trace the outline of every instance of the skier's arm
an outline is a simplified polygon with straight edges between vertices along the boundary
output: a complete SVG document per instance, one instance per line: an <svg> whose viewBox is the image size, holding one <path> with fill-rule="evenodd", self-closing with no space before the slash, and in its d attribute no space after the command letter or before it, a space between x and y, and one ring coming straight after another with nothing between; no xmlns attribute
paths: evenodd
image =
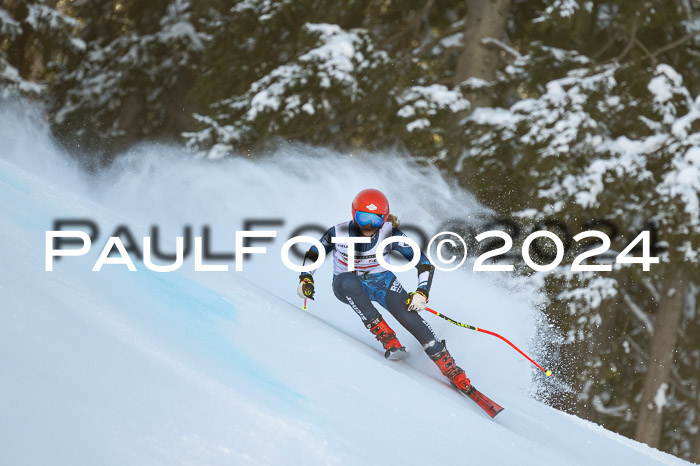
<svg viewBox="0 0 700 466"><path fill-rule="evenodd" d="M300 282L298 288L298 295L302 298L314 299L315 290L314 285L313 274L315 270L308 272L302 272L299 276ZM330 253L334 248L335 244L331 242L331 238L335 235L335 227L331 227L319 240L324 248L326 254ZM316 246L312 246L306 253L302 265L307 266L315 263L319 256L319 252Z"/></svg>
<svg viewBox="0 0 700 466"><path fill-rule="evenodd" d="M427 262L423 263L419 262L417 266L418 276L418 289L423 291L426 298L426 300L429 293L435 268L422 253L421 256L421 261L425 260Z"/></svg>
<svg viewBox="0 0 700 466"><path fill-rule="evenodd" d="M319 240L323 246L326 254L328 254L335 248L335 244L331 242L331 238L335 236L335 227L330 227ZM316 246L312 246L306 253L303 261L302 266L307 266L313 264L317 260L319 256L319 252ZM312 275L316 271L314 270L310 272L304 272L301 274L308 274Z"/></svg>
<svg viewBox="0 0 700 466"><path fill-rule="evenodd" d="M420 258L416 266L418 275L418 283L417 290L409 295L408 305L410 310L425 310L435 268L422 252ZM401 243L392 243L392 250L396 250L408 260L412 260L414 256L414 251L407 244ZM393 227L392 236L407 236L397 228Z"/></svg>

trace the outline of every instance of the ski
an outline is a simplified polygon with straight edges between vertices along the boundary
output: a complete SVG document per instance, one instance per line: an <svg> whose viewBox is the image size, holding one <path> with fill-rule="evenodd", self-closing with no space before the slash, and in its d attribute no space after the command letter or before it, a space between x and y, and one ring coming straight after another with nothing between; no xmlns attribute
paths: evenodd
<svg viewBox="0 0 700 466"><path fill-rule="evenodd" d="M456 389L465 396L469 397L475 402L492 418L493 418L503 410L504 408L499 405L485 395L479 391L473 386L469 386L471 387L465 390Z"/></svg>
<svg viewBox="0 0 700 466"><path fill-rule="evenodd" d="M451 384L450 385L465 396L470 398L478 405L492 418L505 409L495 402L479 391L472 385L468 390L459 390ZM409 356L409 355L404 346L400 348L392 348L384 352L384 357L388 360L402 360ZM322 322L324 320L312 314L311 315ZM342 330L336 328L336 330Z"/></svg>
<svg viewBox="0 0 700 466"><path fill-rule="evenodd" d="M385 358L389 360L400 360L404 359L410 355L403 346L399 348L391 348L385 351Z"/></svg>

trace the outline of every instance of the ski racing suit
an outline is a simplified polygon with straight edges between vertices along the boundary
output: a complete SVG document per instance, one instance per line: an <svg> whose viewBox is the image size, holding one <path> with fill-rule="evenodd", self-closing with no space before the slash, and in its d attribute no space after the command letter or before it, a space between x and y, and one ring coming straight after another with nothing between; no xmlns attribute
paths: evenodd
<svg viewBox="0 0 700 466"><path fill-rule="evenodd" d="M351 306L366 325L381 316L371 301L375 301L390 312L398 322L412 334L420 343L428 356L432 356L440 352L444 346L427 322L416 312L408 311L406 302L408 298L408 294L394 274L378 263L376 256L378 244L387 237L407 235L389 223L385 223L370 238L370 243L355 243L355 272L348 271L348 243L332 243L333 237L364 237L354 221L346 221L332 227L321 237L320 241L328 255L333 250L333 290L336 297L341 301ZM418 288L425 290L427 295L430 290L434 267L422 252L416 267L418 271ZM386 262L390 262L390 251L395 250L409 261L413 260L414 252L407 244L395 242L384 249L383 256ZM318 249L313 245L304 258L304 265L311 265L318 257Z"/></svg>

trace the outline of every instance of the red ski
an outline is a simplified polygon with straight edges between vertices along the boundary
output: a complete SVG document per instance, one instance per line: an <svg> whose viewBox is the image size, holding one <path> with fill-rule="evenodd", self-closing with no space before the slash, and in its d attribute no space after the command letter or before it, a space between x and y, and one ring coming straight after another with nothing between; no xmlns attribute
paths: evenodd
<svg viewBox="0 0 700 466"><path fill-rule="evenodd" d="M473 386L470 386L470 388L466 390L458 390L464 395L470 398L475 402L492 418L493 418L503 410L504 408L499 405L479 391Z"/></svg>

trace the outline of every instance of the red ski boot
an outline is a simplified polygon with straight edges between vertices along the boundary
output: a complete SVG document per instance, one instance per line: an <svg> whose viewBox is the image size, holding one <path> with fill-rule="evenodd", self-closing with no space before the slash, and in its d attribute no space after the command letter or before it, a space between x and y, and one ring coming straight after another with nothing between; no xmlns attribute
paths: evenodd
<svg viewBox="0 0 700 466"><path fill-rule="evenodd" d="M470 381L466 376L464 370L457 366L453 358L447 349L443 340L443 350L430 358L436 363L436 364L444 376L448 378L454 386L461 390L468 390L470 387Z"/></svg>
<svg viewBox="0 0 700 466"><path fill-rule="evenodd" d="M391 329L383 318L380 315L379 317L370 322L366 326L382 345L385 350L385 358L392 360L397 360L405 358L408 354L397 338L395 332Z"/></svg>

